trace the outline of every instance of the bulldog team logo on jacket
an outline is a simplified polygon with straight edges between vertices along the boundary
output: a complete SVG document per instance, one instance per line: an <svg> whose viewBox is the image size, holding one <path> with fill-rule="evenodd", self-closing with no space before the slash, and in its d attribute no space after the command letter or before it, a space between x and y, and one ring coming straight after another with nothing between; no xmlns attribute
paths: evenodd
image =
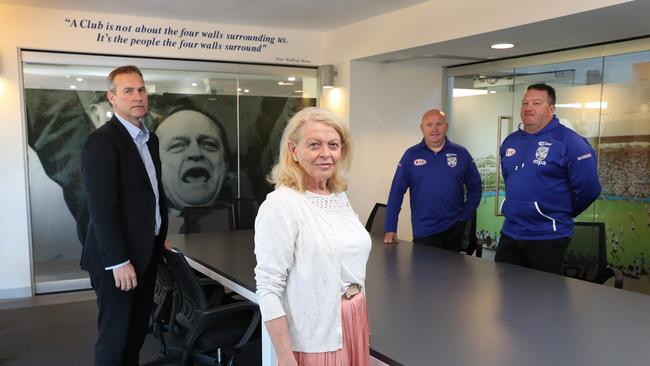
<svg viewBox="0 0 650 366"><path fill-rule="evenodd" d="M457 155L452 153L447 153L449 154L446 154L448 166L452 168L456 167L457 163Z"/></svg>
<svg viewBox="0 0 650 366"><path fill-rule="evenodd" d="M546 165L546 163L545 158L546 158L548 154L549 148L548 146L542 146L538 147L535 154L536 158L533 162L534 164L539 165Z"/></svg>
<svg viewBox="0 0 650 366"><path fill-rule="evenodd" d="M413 163L414 166L421 166L427 164L427 161L424 159L415 159Z"/></svg>

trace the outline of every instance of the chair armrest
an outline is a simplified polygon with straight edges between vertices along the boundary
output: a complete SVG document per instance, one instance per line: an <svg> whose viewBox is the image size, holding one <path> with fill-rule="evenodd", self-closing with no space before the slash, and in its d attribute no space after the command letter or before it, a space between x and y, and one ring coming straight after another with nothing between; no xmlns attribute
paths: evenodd
<svg viewBox="0 0 650 366"><path fill-rule="evenodd" d="M197 277L198 280L200 285L203 286L208 285L212 285L217 284L221 286L221 285L219 282L208 277Z"/></svg>
<svg viewBox="0 0 650 366"><path fill-rule="evenodd" d="M612 271L615 279L615 288L623 289L624 279L623 273L618 269L610 266L608 266L608 269Z"/></svg>
<svg viewBox="0 0 650 366"><path fill-rule="evenodd" d="M563 268L563 272L564 276L573 278L582 279L583 279L582 273L583 271L582 267L579 266L574 264L565 264Z"/></svg>
<svg viewBox="0 0 650 366"><path fill-rule="evenodd" d="M252 313L252 317L241 338L234 348L240 348L248 342L260 321L261 316L257 304L250 302L239 302L205 310L195 310L196 324L191 330L186 339L186 347L192 347L196 340L202 333L226 319L234 316L239 313Z"/></svg>

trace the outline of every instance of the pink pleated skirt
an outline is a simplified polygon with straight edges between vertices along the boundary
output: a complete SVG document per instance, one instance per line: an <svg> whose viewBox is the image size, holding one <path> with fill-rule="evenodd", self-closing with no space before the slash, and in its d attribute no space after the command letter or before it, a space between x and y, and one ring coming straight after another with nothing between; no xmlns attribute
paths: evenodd
<svg viewBox="0 0 650 366"><path fill-rule="evenodd" d="M349 300L342 297L342 316L343 348L336 351L317 353L313 353L293 352L299 366L369 366L370 362L369 349L369 326L366 299L364 293L360 293Z"/></svg>

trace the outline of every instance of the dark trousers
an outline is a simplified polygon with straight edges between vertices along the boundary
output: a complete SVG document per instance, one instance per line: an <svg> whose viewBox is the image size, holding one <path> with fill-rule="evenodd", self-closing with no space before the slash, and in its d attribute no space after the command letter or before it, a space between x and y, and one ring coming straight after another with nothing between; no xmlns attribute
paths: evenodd
<svg viewBox="0 0 650 366"><path fill-rule="evenodd" d="M138 284L134 290L123 291L116 287L112 271L105 271L96 275L91 275L91 283L96 293L99 313L97 322L98 336L95 346L94 366L130 366L139 364L139 353L149 328L149 319L153 304L153 297L157 265L154 260L146 271L137 278Z"/></svg>
<svg viewBox="0 0 650 366"><path fill-rule="evenodd" d="M497 249L495 257L495 261L509 263L552 273L561 274L566 251L571 239L572 238L566 238L543 240L516 240L502 233Z"/></svg>
<svg viewBox="0 0 650 366"><path fill-rule="evenodd" d="M456 252L460 252L461 248L465 225L464 221L459 220L448 229L442 232L423 237L414 237L413 242Z"/></svg>

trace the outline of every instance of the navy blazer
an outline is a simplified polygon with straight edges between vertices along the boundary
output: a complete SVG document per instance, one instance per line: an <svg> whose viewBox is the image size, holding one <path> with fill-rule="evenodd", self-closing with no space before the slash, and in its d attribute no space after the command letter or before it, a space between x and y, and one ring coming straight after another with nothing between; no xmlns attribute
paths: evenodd
<svg viewBox="0 0 650 366"><path fill-rule="evenodd" d="M138 275L142 274L152 262L157 263L161 256L168 225L166 197L162 183L158 140L156 135L152 132L147 143L155 168L158 182L160 214L162 221L158 237L154 235L155 223L155 196L142 159L129 133L116 117L112 119L90 134L83 148L81 164L84 184L88 198L89 222L81 258L81 267L92 274L100 274L106 267L122 263L128 260L132 263Z"/></svg>

